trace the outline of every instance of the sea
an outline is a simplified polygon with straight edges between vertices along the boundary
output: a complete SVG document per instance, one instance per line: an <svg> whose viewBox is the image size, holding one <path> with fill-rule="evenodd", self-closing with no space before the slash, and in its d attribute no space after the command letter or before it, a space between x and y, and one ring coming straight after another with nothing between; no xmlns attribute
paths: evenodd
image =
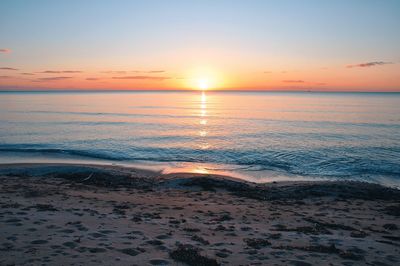
<svg viewBox="0 0 400 266"><path fill-rule="evenodd" d="M0 163L73 163L115 165L150 169L164 173L186 172L228 175L254 182L313 180L355 180L400 187L400 93L277 92L223 91L47 91L26 92L3 91L0 95Z"/></svg>

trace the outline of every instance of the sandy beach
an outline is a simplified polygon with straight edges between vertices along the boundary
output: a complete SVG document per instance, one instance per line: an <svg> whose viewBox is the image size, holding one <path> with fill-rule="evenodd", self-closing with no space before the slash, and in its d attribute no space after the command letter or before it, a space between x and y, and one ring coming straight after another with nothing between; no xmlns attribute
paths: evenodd
<svg viewBox="0 0 400 266"><path fill-rule="evenodd" d="M353 182L285 182L265 184L253 184L227 177L195 174L174 174L164 175L150 171L109 166L94 166L49 164L18 164L1 166L0 225L0 265L146 265L395 265L400 262L400 190L372 184Z"/></svg>

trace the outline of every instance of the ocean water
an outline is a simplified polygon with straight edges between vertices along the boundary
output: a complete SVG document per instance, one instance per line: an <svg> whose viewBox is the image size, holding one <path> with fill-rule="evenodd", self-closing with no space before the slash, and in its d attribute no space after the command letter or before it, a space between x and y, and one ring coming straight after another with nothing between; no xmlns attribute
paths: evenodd
<svg viewBox="0 0 400 266"><path fill-rule="evenodd" d="M400 185L400 93L354 93L260 92L160 92L0 92L0 163L21 162L80 162L131 165L151 168L166 172L191 172L228 174L253 181L328 179L361 180L396 186Z"/></svg>

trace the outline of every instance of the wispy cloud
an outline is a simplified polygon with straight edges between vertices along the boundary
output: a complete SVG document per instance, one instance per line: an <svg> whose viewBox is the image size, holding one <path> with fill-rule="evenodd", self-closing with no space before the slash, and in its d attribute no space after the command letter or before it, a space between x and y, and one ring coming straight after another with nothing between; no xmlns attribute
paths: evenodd
<svg viewBox="0 0 400 266"><path fill-rule="evenodd" d="M147 73L164 73L167 71L163 70L150 70L152 71L147 71Z"/></svg>
<svg viewBox="0 0 400 266"><path fill-rule="evenodd" d="M3 75L4 76L0 76L0 79L6 79L11 78L11 76L7 76Z"/></svg>
<svg viewBox="0 0 400 266"><path fill-rule="evenodd" d="M5 48L0 48L0 53L11 53L11 49Z"/></svg>
<svg viewBox="0 0 400 266"><path fill-rule="evenodd" d="M66 70L62 71L62 73L81 73L84 71L70 70Z"/></svg>
<svg viewBox="0 0 400 266"><path fill-rule="evenodd" d="M392 62L376 61L372 61L374 62L359 63L361 64L348 65L345 67L350 68L360 67L362 68L366 67L381 66L379 65L393 64Z"/></svg>
<svg viewBox="0 0 400 266"><path fill-rule="evenodd" d="M169 77L155 76L147 76L141 75L139 76L128 76L112 77L112 79L124 79L141 80L155 80L160 81L168 79L170 79Z"/></svg>
<svg viewBox="0 0 400 266"><path fill-rule="evenodd" d="M0 70L7 70L16 71L19 69L8 67L0 67Z"/></svg>
<svg viewBox="0 0 400 266"><path fill-rule="evenodd" d="M282 80L282 82L287 83L297 83L306 84L313 85L322 86L327 85L326 83L322 82L316 82L301 80Z"/></svg>
<svg viewBox="0 0 400 266"><path fill-rule="evenodd" d="M269 74L273 72L271 71L265 71L262 73L267 74Z"/></svg>
<svg viewBox="0 0 400 266"><path fill-rule="evenodd" d="M38 73L53 74L68 73L70 74L75 73L82 73L82 71L74 70L61 70L63 71L57 70L47 70L45 71L40 72Z"/></svg>
<svg viewBox="0 0 400 266"><path fill-rule="evenodd" d="M36 75L33 73L21 73L21 75Z"/></svg>
<svg viewBox="0 0 400 266"><path fill-rule="evenodd" d="M100 73L115 74L125 74L128 72L126 71L103 71Z"/></svg>
<svg viewBox="0 0 400 266"><path fill-rule="evenodd" d="M153 74L161 73L165 73L167 71L163 70L140 70L124 71L120 70L122 71L116 70L118 71L103 71L100 73L115 74L119 74L136 73Z"/></svg>
<svg viewBox="0 0 400 266"><path fill-rule="evenodd" d="M43 78L39 78L35 81L41 82L42 81L56 81L70 79L73 77L62 76L58 76L56 77L49 77Z"/></svg>
<svg viewBox="0 0 400 266"><path fill-rule="evenodd" d="M98 78L86 78L86 80L92 81L96 81L100 79Z"/></svg>
<svg viewBox="0 0 400 266"><path fill-rule="evenodd" d="M305 83L305 81L303 80L282 80L282 82L289 83Z"/></svg>
<svg viewBox="0 0 400 266"><path fill-rule="evenodd" d="M138 73L145 73L149 74L160 73L164 73L167 71L163 70L144 70L146 71L140 70L135 70L131 72Z"/></svg>
<svg viewBox="0 0 400 266"><path fill-rule="evenodd" d="M56 71L48 70L47 71L37 72L40 73L53 74L60 73L60 71Z"/></svg>

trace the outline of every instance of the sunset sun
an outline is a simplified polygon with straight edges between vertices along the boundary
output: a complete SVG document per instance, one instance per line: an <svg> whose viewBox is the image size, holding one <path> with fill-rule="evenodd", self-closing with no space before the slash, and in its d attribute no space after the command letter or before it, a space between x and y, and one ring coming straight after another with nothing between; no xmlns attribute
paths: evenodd
<svg viewBox="0 0 400 266"><path fill-rule="evenodd" d="M205 78L202 78L197 80L197 88L201 90L206 90L210 89L210 83L209 79Z"/></svg>
<svg viewBox="0 0 400 266"><path fill-rule="evenodd" d="M183 85L188 88L192 90L218 90L224 87L225 85L226 76L220 70L215 67L209 66L197 66L199 67L194 67L189 70L185 73L185 77Z"/></svg>

